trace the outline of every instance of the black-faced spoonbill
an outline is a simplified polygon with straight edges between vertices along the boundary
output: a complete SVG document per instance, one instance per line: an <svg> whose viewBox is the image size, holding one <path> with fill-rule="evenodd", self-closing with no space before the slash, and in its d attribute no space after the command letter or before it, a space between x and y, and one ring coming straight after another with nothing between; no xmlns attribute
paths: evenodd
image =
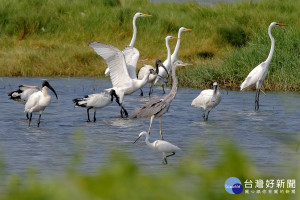
<svg viewBox="0 0 300 200"><path fill-rule="evenodd" d="M166 141L162 140L155 140L153 143L149 142L149 133L148 133L145 131L144 131L140 133L138 138L134 141L134 143L143 136L146 136L145 143L146 141L147 146L154 150L161 152L163 154L163 158L162 162L163 164L167 164L167 157L169 157L175 155L175 151L176 152L182 149L180 149L180 148L175 145L172 144ZM172 153L168 155L165 154L168 153Z"/></svg>
<svg viewBox="0 0 300 200"><path fill-rule="evenodd" d="M266 77L268 72L269 65L272 59L275 47L275 41L271 33L271 29L276 26L288 26L284 24L275 23L277 22L272 22L269 27L268 29L268 33L271 40L271 48L268 56L266 60L254 68L248 75L240 87L240 90L243 90L255 84L256 84L256 88L255 105L255 110L258 110L259 108L259 98L260 90L262 86L262 84Z"/></svg>
<svg viewBox="0 0 300 200"><path fill-rule="evenodd" d="M221 95L219 91L217 82L214 82L213 85L213 89L208 89L201 91L201 93L193 100L191 105L198 108L202 108L204 110L203 115L202 114L204 120L206 121L208 120L208 116L211 110L219 104L221 100Z"/></svg>
<svg viewBox="0 0 300 200"><path fill-rule="evenodd" d="M37 123L38 128L39 126L42 113L45 109L51 102L51 97L48 92L48 87L51 91L52 90L56 97L57 99L57 95L55 91L52 87L48 82L49 81L43 81L42 86L42 90L34 93L31 95L25 105L25 111L26 113L30 113L29 122L29 127L31 122L33 112L39 112L40 114Z"/></svg>

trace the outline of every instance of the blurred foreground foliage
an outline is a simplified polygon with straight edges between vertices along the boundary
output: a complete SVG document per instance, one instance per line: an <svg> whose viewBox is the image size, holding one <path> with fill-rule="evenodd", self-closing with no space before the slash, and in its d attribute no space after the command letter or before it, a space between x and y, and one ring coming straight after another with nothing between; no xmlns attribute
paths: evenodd
<svg viewBox="0 0 300 200"><path fill-rule="evenodd" d="M170 165L162 166L166 170L151 172L146 171L140 167L128 156L120 152L112 152L110 159L110 165L99 168L98 172L92 175L86 175L81 173L76 170L67 170L64 176L52 177L46 180L42 181L35 175L31 173L24 177L12 176L8 178L7 186L2 189L0 199L19 199L42 200L59 199L63 200L68 199L76 200L93 199L129 199L133 200L148 199L201 199L206 200L229 199L238 199L242 200L247 199L259 200L278 199L299 199L299 195L271 194L248 194L232 195L227 193L224 188L225 180L230 177L238 177L243 183L247 179L253 179L257 178L262 179L267 178L262 174L258 174L253 166L247 159L245 155L233 145L229 144L222 147L223 154L215 164L214 166L208 166L202 163L202 149L195 148L175 166ZM296 177L296 173L291 173L292 177Z"/></svg>

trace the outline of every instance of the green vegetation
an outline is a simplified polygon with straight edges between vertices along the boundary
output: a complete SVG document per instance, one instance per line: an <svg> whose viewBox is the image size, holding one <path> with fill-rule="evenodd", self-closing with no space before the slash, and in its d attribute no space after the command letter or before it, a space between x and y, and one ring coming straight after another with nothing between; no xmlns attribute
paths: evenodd
<svg viewBox="0 0 300 200"><path fill-rule="evenodd" d="M232 195L227 193L224 188L225 180L230 177L234 176L239 178L243 184L245 180L267 179L266 175L257 174L255 168L247 161L246 156L241 153L238 149L228 144L219 149L224 153L213 166L208 166L204 163L206 159L204 150L198 148L193 150L176 166L172 165L162 166L162 169L151 172L141 169L127 156L119 152L112 154L109 165L105 167L100 168L98 172L92 175L85 175L80 173L75 170L69 170L64 176L56 177L46 180L40 180L33 172L22 178L15 176L11 176L8 180L6 186L1 189L0 199L16 199L20 200L25 199L36 199L40 200L59 199L65 200L66 199L129 199L133 200L148 199L191 199L214 200L220 199L225 200L239 199L274 200L284 199L287 200L299 199L299 193L297 189L296 195L292 194L248 194ZM291 173L291 177L296 178L297 177L295 173ZM280 174L279 176L270 178L280 178ZM298 184L299 178L296 181Z"/></svg>
<svg viewBox="0 0 300 200"><path fill-rule="evenodd" d="M102 59L88 46L88 41L95 40L111 44L121 49L128 45L132 36L132 17L137 11L152 14L152 18L137 19L138 33L136 45L140 52L142 61L138 63L139 67L146 63L154 64L155 59L159 58L163 60L167 57L164 39L166 35L177 35L178 29L182 26L193 29L193 32L183 33L179 59L194 63L194 67L188 67L180 70L179 78L182 86L193 87L211 87L212 81L218 81L222 87L236 89L252 69L267 58L270 47L270 42L267 32L268 25L273 21L289 24L288 27L274 27L272 33L276 42L274 56L270 66L269 74L264 84L266 90L300 91L300 63L299 59L300 29L300 1L292 0L263 0L253 4L249 2L217 5L212 7L199 5L195 3L151 3L145 0L11 0L0 0L0 76L102 76L106 66ZM170 46L175 47L175 41Z"/></svg>

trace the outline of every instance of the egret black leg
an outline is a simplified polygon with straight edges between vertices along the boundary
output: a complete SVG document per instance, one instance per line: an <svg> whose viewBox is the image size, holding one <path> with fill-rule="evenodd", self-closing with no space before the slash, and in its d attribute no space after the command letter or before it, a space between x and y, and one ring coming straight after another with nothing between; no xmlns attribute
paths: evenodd
<svg viewBox="0 0 300 200"><path fill-rule="evenodd" d="M206 114L206 111L204 111L202 115L204 122L205 120L206 116L205 118Z"/></svg>
<svg viewBox="0 0 300 200"><path fill-rule="evenodd" d="M126 109L122 106L122 103L120 106L121 108L120 113L122 118L128 117L128 113Z"/></svg>
<svg viewBox="0 0 300 200"><path fill-rule="evenodd" d="M175 155L175 152L172 152L172 154L165 156L168 157Z"/></svg>
<svg viewBox="0 0 300 200"><path fill-rule="evenodd" d="M259 108L259 97L260 89L258 89L256 90L255 103L255 110L258 110Z"/></svg>
<svg viewBox="0 0 300 200"><path fill-rule="evenodd" d="M41 115L40 113L38 120L37 127L39 127L40 123Z"/></svg>
<svg viewBox="0 0 300 200"><path fill-rule="evenodd" d="M26 118L29 119L28 112L26 114Z"/></svg>
<svg viewBox="0 0 300 200"><path fill-rule="evenodd" d="M167 159L166 157L163 157L162 164L168 164Z"/></svg>
<svg viewBox="0 0 300 200"><path fill-rule="evenodd" d="M206 115L205 120L206 122L208 120L208 116L210 112L209 110Z"/></svg>
<svg viewBox="0 0 300 200"><path fill-rule="evenodd" d="M144 90L140 89L140 96L143 96L143 91Z"/></svg>
<svg viewBox="0 0 300 200"><path fill-rule="evenodd" d="M27 127L30 127L30 125L32 117L32 113L30 113L29 122L29 126Z"/></svg>
<svg viewBox="0 0 300 200"><path fill-rule="evenodd" d="M162 84L163 94L165 94L164 84Z"/></svg>
<svg viewBox="0 0 300 200"><path fill-rule="evenodd" d="M94 109L94 122L96 122L96 109Z"/></svg>
<svg viewBox="0 0 300 200"><path fill-rule="evenodd" d="M88 119L87 122L90 122L89 111L91 108L88 108L87 111L87 115Z"/></svg>

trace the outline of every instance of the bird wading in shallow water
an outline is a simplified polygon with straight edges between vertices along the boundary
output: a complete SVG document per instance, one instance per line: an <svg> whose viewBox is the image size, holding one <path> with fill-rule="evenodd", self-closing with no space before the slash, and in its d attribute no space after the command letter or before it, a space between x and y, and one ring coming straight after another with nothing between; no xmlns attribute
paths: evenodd
<svg viewBox="0 0 300 200"><path fill-rule="evenodd" d="M57 98L58 98L56 93L52 86L47 82L49 81L43 81L42 86L42 90L34 93L31 95L25 105L25 112L30 114L29 119L29 127L31 122L33 112L39 112L40 114L37 122L37 126L39 127L41 116L46 107L51 103L51 97L48 92L48 89L52 90L56 97Z"/></svg>
<svg viewBox="0 0 300 200"><path fill-rule="evenodd" d="M148 133L145 131L144 131L140 133L138 138L134 141L134 143L143 136L146 136L145 143L146 141L147 146L154 150L161 152L163 154L163 158L162 162L163 164L167 164L167 157L169 157L175 155L175 151L176 152L182 149L180 149L180 148L175 145L172 144L166 141L162 140L155 140L153 143L149 142L149 133ZM168 153L172 153L168 155L165 154Z"/></svg>
<svg viewBox="0 0 300 200"><path fill-rule="evenodd" d="M269 27L268 29L268 33L271 41L271 48L268 56L266 60L254 68L248 75L240 87L240 90L243 90L255 84L256 86L255 106L255 110L258 110L259 108L259 97L262 84L266 77L268 72L269 65L272 59L275 47L275 41L271 33L272 28L276 26L288 26L285 24L280 24L276 22L272 22Z"/></svg>
<svg viewBox="0 0 300 200"><path fill-rule="evenodd" d="M161 68L165 70L168 75L168 71L167 70L161 61L162 60L157 59L155 64L156 70L155 70L157 74L156 75L150 74L148 82L150 87L148 95L150 96L152 94L153 90L154 82L156 79L159 73L159 68ZM143 79L144 75L145 75L147 70L154 69L151 65L144 65L140 70L138 74L138 79L141 80ZM141 87L140 92L141 90L140 96L143 96L143 91ZM167 80L164 80L164 82L167 82ZM159 78L161 78L160 76Z"/></svg>
<svg viewBox="0 0 300 200"><path fill-rule="evenodd" d="M157 74L153 69L147 70L144 77L142 80L138 80L136 76L136 69L127 68L127 63L126 65L124 54L118 49L114 46L98 42L92 42L88 45L93 48L95 52L103 58L106 62L110 70L110 76L112 83L113 87L105 90L108 91L114 89L119 99L121 110L120 109L121 117L128 116L126 109L122 106L124 95L129 95L133 93L143 87L148 81L150 74ZM131 49L135 47L126 47L126 49Z"/></svg>
<svg viewBox="0 0 300 200"><path fill-rule="evenodd" d="M24 85L20 85L18 90L10 92L8 95L8 96L10 96L10 100L11 99L25 105L29 98L31 94L32 94L39 91L40 90L39 87L35 86ZM29 118L28 113L26 111L26 116L28 120Z"/></svg>
<svg viewBox="0 0 300 200"><path fill-rule="evenodd" d="M131 119L136 118L146 118L150 117L150 123L148 131L149 136L150 132L153 121L155 117L159 117L160 127L160 133L161 139L163 139L162 128L162 115L169 111L168 110L173 99L174 99L177 92L178 80L176 74L176 68L179 66L183 66L192 65L189 63L182 63L182 61L177 61L173 64L172 71L172 80L173 78L172 88L169 94L165 95L165 96L153 99L151 99L148 103L137 109L133 111L133 112L130 116ZM167 36L170 37L172 36Z"/></svg>
<svg viewBox="0 0 300 200"><path fill-rule="evenodd" d="M201 91L201 93L193 100L191 105L198 108L202 108L204 110L203 115L202 114L204 120L206 121L208 120L208 116L211 110L219 104L221 100L221 95L219 91L217 82L214 82L213 85L213 89L209 89Z"/></svg>
<svg viewBox="0 0 300 200"><path fill-rule="evenodd" d="M110 90L109 94L102 92L104 93L100 93L87 95L83 98L72 99L75 104L75 107L79 107L78 106L87 108L87 115L88 119L87 122L90 122L89 111L90 109L94 109L94 122L96 122L96 111L97 109L105 107L109 105L110 105L113 101L114 96L116 98L116 102L120 105L118 96L116 94L115 90Z"/></svg>

